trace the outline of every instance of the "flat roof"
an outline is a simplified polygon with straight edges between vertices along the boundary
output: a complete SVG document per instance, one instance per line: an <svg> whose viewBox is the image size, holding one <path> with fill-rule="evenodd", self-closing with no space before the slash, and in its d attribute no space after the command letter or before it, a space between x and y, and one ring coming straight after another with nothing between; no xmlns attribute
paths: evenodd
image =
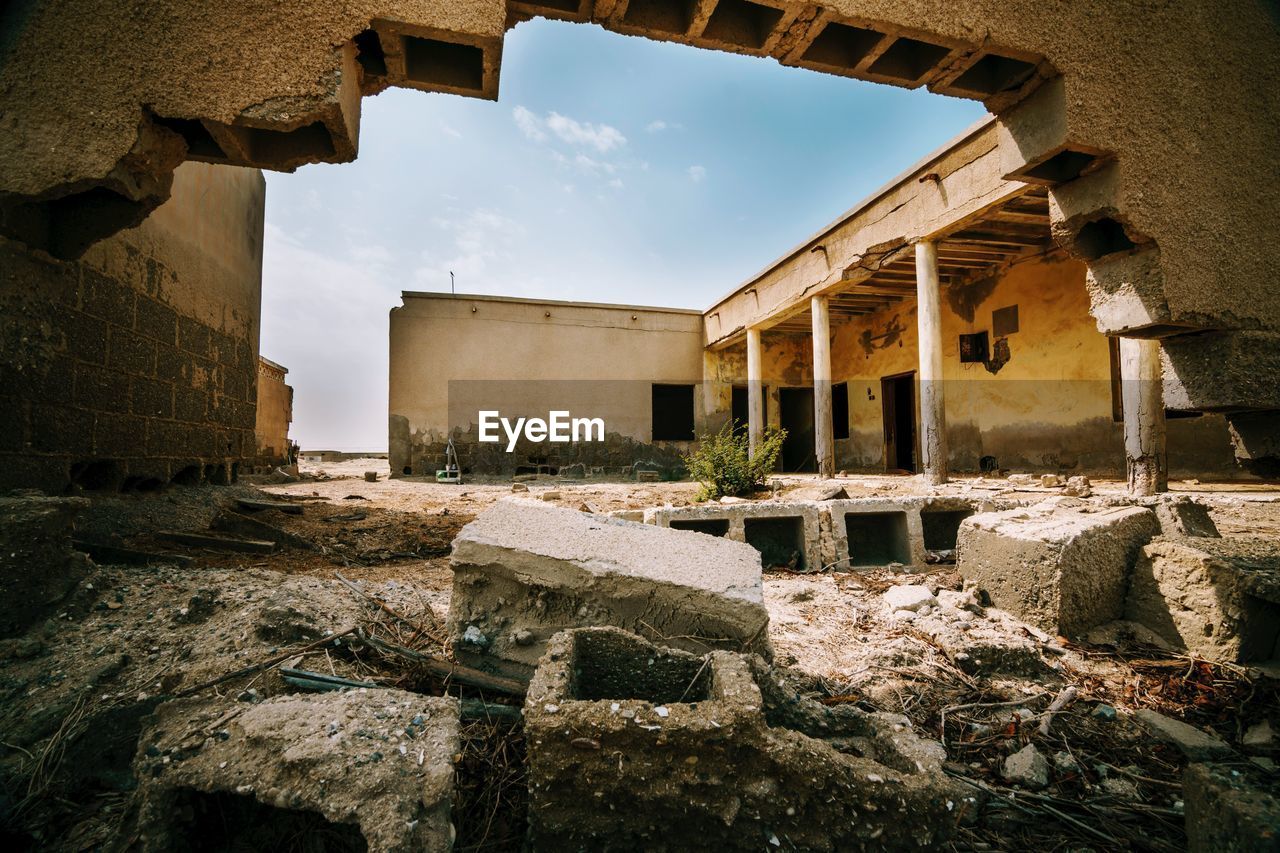
<svg viewBox="0 0 1280 853"><path fill-rule="evenodd" d="M402 299L419 298L495 302L536 305L552 305L569 307L626 310L635 310L658 313L702 316L705 312L701 310L627 304L586 302L543 298L532 298L424 291L402 291Z"/></svg>
<svg viewBox="0 0 1280 853"><path fill-rule="evenodd" d="M976 123L893 178L835 220L772 262L757 273L715 301L707 310L721 304L757 282L769 273L782 266L793 258L802 254L833 231L842 226L920 171L953 149L976 136L997 120L996 115L990 115Z"/></svg>

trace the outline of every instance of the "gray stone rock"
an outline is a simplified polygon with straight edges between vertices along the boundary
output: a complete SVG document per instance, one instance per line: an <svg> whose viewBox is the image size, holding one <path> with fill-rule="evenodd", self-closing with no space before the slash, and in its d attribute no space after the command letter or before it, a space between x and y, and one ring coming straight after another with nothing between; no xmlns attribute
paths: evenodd
<svg viewBox="0 0 1280 853"><path fill-rule="evenodd" d="M1002 766L1001 774L1010 784L1017 784L1032 790L1038 790L1047 786L1050 780L1050 764L1033 744L1027 744L1022 749L1006 758Z"/></svg>
<svg viewBox="0 0 1280 853"><path fill-rule="evenodd" d="M899 585L890 588L883 593L882 597L888 607L895 611L899 610L918 611L924 607L937 604L937 600L928 586L921 585Z"/></svg>
<svg viewBox="0 0 1280 853"><path fill-rule="evenodd" d="M1188 724L1173 719L1148 709L1140 709L1134 713L1134 719L1153 736L1160 740L1176 746L1184 755L1193 760L1201 760L1228 755L1232 752L1231 747L1219 738Z"/></svg>

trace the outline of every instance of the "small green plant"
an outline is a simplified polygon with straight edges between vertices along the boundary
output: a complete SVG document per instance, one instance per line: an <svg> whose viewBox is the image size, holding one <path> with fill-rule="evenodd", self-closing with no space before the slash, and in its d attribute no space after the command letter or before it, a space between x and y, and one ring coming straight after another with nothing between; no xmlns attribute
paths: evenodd
<svg viewBox="0 0 1280 853"><path fill-rule="evenodd" d="M784 429L766 429L753 457L749 454L749 438L745 429L735 429L735 422L729 421L718 433L701 435L697 448L683 458L691 476L703 485L696 499L702 501L748 494L764 486L766 479L774 470L786 433Z"/></svg>

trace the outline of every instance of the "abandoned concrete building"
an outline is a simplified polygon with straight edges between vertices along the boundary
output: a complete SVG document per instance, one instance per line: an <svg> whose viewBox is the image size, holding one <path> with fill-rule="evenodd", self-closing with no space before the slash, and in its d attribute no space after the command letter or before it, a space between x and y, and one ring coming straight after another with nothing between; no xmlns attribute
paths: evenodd
<svg viewBox="0 0 1280 853"><path fill-rule="evenodd" d="M306 4L21 0L0 6L0 610L0 836L17 849L422 849L813 850L1014 849L1273 850L1280 835L1280 381L1279 217L1280 21L1269 1L1083 4L971 0L315 0ZM703 311L406 291L390 318L389 478L303 473L247 484L249 469L289 457L286 370L260 357L265 182L260 172L356 158L363 98L396 87L496 101L507 33L536 17L772 60L791 67L981 102L991 115ZM696 437L735 420L757 446L769 425L788 429L779 474L761 489L711 501L676 476ZM548 417L553 406L579 418L593 440L482 442L481 411ZM450 438L481 483L435 483Z"/></svg>
<svg viewBox="0 0 1280 853"><path fill-rule="evenodd" d="M1177 477L1221 478L1240 475L1222 414L1154 409L1136 397L1125 407L1125 391L1160 395L1157 380L1143 378L1135 346L1104 335L1091 315L1087 259L1134 259L1142 250L1116 225L1103 225L1064 250L1052 238L1048 192L1041 183L1007 179L998 125L990 119L945 147L702 313L672 309L410 292L390 315L390 442L392 471L407 475L437 469L451 438L467 468L481 474L577 466L625 475L638 462L680 476L680 454L731 418L757 436L765 425L787 430L780 470L867 473L1011 470L1125 477L1125 430L1167 443L1168 469ZM602 418L605 438L560 443L480 443L478 413L497 410L510 417L545 417L553 408Z"/></svg>

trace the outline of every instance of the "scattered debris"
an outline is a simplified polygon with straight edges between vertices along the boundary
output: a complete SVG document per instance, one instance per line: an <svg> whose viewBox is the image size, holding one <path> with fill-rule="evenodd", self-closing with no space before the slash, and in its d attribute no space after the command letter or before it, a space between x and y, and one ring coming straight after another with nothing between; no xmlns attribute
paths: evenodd
<svg viewBox="0 0 1280 853"><path fill-rule="evenodd" d="M275 543L265 540L236 538L228 536L217 536L179 531L159 531L154 536L160 540L207 550L260 554L269 554L275 550Z"/></svg>

